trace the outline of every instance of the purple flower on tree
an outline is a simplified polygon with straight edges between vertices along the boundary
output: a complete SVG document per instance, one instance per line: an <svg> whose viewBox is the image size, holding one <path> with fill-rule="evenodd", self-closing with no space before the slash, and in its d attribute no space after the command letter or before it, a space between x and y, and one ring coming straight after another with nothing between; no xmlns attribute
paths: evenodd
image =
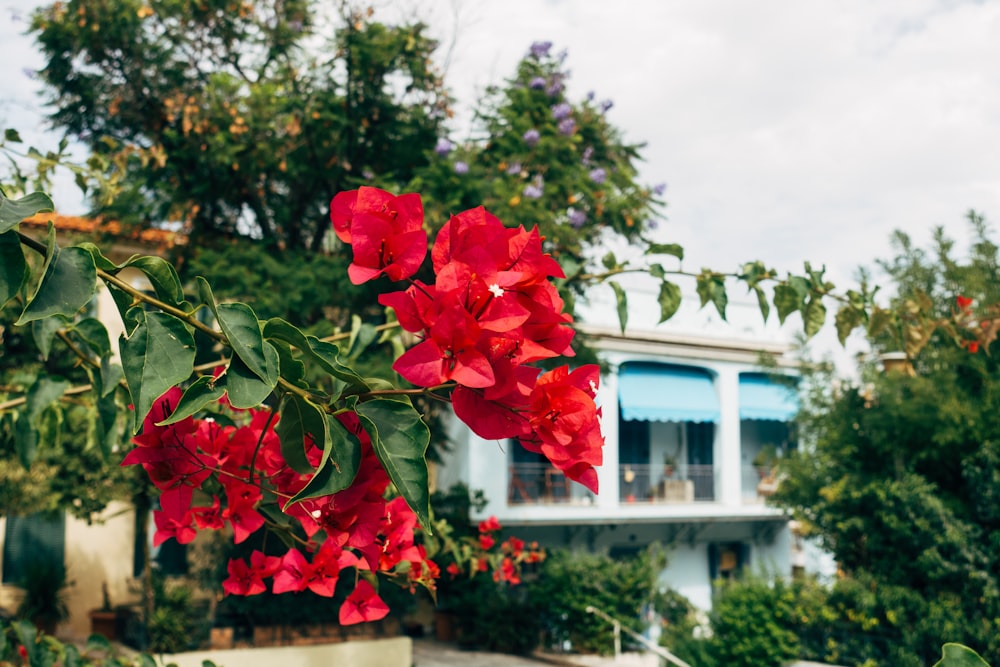
<svg viewBox="0 0 1000 667"><path fill-rule="evenodd" d="M450 153L454 146L448 139L442 137L438 139L434 149L435 153L440 156L445 156Z"/></svg>
<svg viewBox="0 0 1000 667"><path fill-rule="evenodd" d="M532 56L537 59L547 56L552 46L552 41L537 41L532 43L529 50L531 55Z"/></svg>
<svg viewBox="0 0 1000 667"><path fill-rule="evenodd" d="M575 130L575 121L571 118L565 118L558 123L558 131L562 134L567 136L572 135Z"/></svg>
<svg viewBox="0 0 1000 667"><path fill-rule="evenodd" d="M534 147L538 143L540 139L540 132L536 129L531 129L524 133L522 138L525 143L530 147Z"/></svg>
<svg viewBox="0 0 1000 667"><path fill-rule="evenodd" d="M667 184L665 182L656 185L652 188L652 192L657 196L662 196L665 192L667 188Z"/></svg>
<svg viewBox="0 0 1000 667"><path fill-rule="evenodd" d="M518 175L522 169L522 165L518 162L514 162L509 165L506 171L507 175Z"/></svg>
<svg viewBox="0 0 1000 667"><path fill-rule="evenodd" d="M532 89L540 90L545 88L547 83L545 78L540 76L535 76L529 83L529 87Z"/></svg>
<svg viewBox="0 0 1000 667"><path fill-rule="evenodd" d="M605 182L607 176L606 171L602 168L595 168L589 172L589 176L592 181L597 184L601 184Z"/></svg>
<svg viewBox="0 0 1000 667"><path fill-rule="evenodd" d="M605 99L600 103L599 107L601 112L605 113L613 107L614 103L611 99Z"/></svg>
<svg viewBox="0 0 1000 667"><path fill-rule="evenodd" d="M577 229L582 226L586 220L586 214L584 211L573 208L569 208L567 212L570 224Z"/></svg>
<svg viewBox="0 0 1000 667"><path fill-rule="evenodd" d="M570 104L564 102L559 104L558 104L551 107L553 118L558 121L569 117L572 113L572 108Z"/></svg>
<svg viewBox="0 0 1000 667"><path fill-rule="evenodd" d="M455 173L462 175L468 173L469 169L469 165L463 161L457 161L454 165L454 169Z"/></svg>
<svg viewBox="0 0 1000 667"><path fill-rule="evenodd" d="M594 152L593 146L587 146L584 150L582 154L581 160L582 164L587 165L589 164Z"/></svg>
<svg viewBox="0 0 1000 667"><path fill-rule="evenodd" d="M546 90L546 94L552 97L556 97L563 91L564 87L563 83L559 80L555 80Z"/></svg>
<svg viewBox="0 0 1000 667"><path fill-rule="evenodd" d="M544 180L541 175L536 175L533 180L533 182L525 186L523 190L523 194L526 198L535 199L542 197L544 189Z"/></svg>

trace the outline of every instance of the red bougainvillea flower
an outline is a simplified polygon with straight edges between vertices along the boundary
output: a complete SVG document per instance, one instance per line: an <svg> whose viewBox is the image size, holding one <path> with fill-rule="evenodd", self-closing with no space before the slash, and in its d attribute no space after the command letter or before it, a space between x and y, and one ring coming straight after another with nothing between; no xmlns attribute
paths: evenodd
<svg viewBox="0 0 1000 667"><path fill-rule="evenodd" d="M567 477L581 483L593 492L597 494L598 482L594 466L603 463L603 438L600 432L599 411L595 404L600 370L596 365L585 365L571 372L563 366L541 375L532 390L529 420L536 439L522 439L522 445L530 450L541 452L556 467L563 471Z"/></svg>
<svg viewBox="0 0 1000 667"><path fill-rule="evenodd" d="M491 516L477 524L479 532L484 533L493 532L501 530L501 525L496 516Z"/></svg>
<svg viewBox="0 0 1000 667"><path fill-rule="evenodd" d="M964 311L968 310L973 302L973 299L960 295L956 296L956 304L959 310Z"/></svg>
<svg viewBox="0 0 1000 667"><path fill-rule="evenodd" d="M331 202L331 221L337 237L353 246L354 260L348 269L349 278L355 284L360 284L384 274L396 281L412 276L419 268L427 252L427 241L423 226L423 211L420 196L413 193L396 196L376 188L362 187L355 191L339 193Z"/></svg>
<svg viewBox="0 0 1000 667"><path fill-rule="evenodd" d="M184 483L197 488L212 474L202 463L197 454L197 440L195 436L198 426L191 417L170 425L156 426L157 422L165 420L177 405L183 392L178 387L172 387L155 401L149 413L144 420L141 433L133 437L134 448L125 456L121 466L141 464L154 484L162 490Z"/></svg>
<svg viewBox="0 0 1000 667"><path fill-rule="evenodd" d="M339 618L341 625L348 625L379 620L385 617L389 612L389 608L377 594L373 587L367 580L361 579L357 584L354 590L340 607Z"/></svg>
<svg viewBox="0 0 1000 667"><path fill-rule="evenodd" d="M224 592L227 594L247 596L259 594L266 591L267 587L263 580L261 573L252 567L247 565L243 559L231 559L228 564L227 569L229 576L222 584Z"/></svg>
<svg viewBox="0 0 1000 667"><path fill-rule="evenodd" d="M281 559L280 568L274 573L272 591L276 594L288 592L301 592L307 589L309 580L312 574L311 566L301 552L293 548L288 551Z"/></svg>
<svg viewBox="0 0 1000 667"><path fill-rule="evenodd" d="M194 540L196 533L194 526L194 515L191 509L192 491L190 487L182 486L164 491L160 497L161 509L153 512L156 529L153 539L153 547L158 546L170 538L175 538L179 544L187 544Z"/></svg>

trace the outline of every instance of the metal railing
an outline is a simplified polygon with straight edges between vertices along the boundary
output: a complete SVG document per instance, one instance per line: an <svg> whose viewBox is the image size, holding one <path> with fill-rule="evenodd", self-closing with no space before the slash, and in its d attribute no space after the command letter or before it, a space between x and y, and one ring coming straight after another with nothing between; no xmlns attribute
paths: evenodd
<svg viewBox="0 0 1000 667"><path fill-rule="evenodd" d="M561 471L546 463L516 463L509 466L508 487L508 504L539 504L580 503L593 502L594 496L585 488L573 482Z"/></svg>
<svg viewBox="0 0 1000 667"><path fill-rule="evenodd" d="M612 624L614 635L614 652L616 663L621 657L621 632L623 631L636 641L658 656L679 667L692 667L687 663L673 654L668 650L626 627L622 626L621 622L595 607L587 605L586 611Z"/></svg>
<svg viewBox="0 0 1000 667"><path fill-rule="evenodd" d="M716 473L715 467L711 465L679 464L668 467L662 465L620 463L619 471L620 500L624 502L683 503L711 501L715 501Z"/></svg>

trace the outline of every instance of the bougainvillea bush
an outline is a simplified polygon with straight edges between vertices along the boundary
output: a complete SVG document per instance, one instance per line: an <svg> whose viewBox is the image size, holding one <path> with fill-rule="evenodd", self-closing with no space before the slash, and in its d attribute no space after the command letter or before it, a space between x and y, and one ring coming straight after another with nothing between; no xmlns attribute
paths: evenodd
<svg viewBox="0 0 1000 667"><path fill-rule="evenodd" d="M413 279L429 254L420 197L364 187L335 196L330 207L333 231L354 250L348 277L357 284L384 276L405 286L382 294L378 300L395 314L389 330L408 335L413 343L392 366L405 383L360 376L342 361L337 341L309 337L283 319L259 320L247 303L217 303L207 281L199 280L197 300L189 302L170 264L155 257L135 257L115 265L91 244L59 249L51 229L47 246L23 236L4 235L27 275L20 243L45 255L42 277L26 299L20 325L56 316L78 340L98 396L113 399L119 383L128 389L134 445L122 464L142 466L160 492L154 545L172 538L183 544L193 541L199 531L230 529L236 544L263 530L274 532L288 547L280 558L261 551L230 561L224 591L236 595L309 591L332 598L339 578L353 582L353 590L339 610L343 624L382 619L389 610L378 594L379 572L408 586L434 588L440 571L418 535L418 527L431 531L425 455L430 432L411 399L417 396L453 404L455 415L485 439L518 439L524 447L543 454L569 477L595 491L603 444L595 401L599 376L596 366L538 368L535 363L571 354L572 327L552 278L563 277L560 267L545 251L538 229L508 228L481 207L455 215L440 230L430 253L433 283ZM94 294L99 279L109 287L126 326L119 343L121 371L111 362L109 334L97 320L68 321ZM525 548L493 550L490 525L474 550L452 564L457 569L495 565L498 581L517 582L519 562L537 556ZM42 380L28 399L25 427L67 388ZM196 331L227 352L217 363L195 369ZM126 267L142 271L154 287L155 296L146 295L118 276ZM351 347L370 337L370 324L340 337ZM110 432L115 426L113 418L102 425Z"/></svg>

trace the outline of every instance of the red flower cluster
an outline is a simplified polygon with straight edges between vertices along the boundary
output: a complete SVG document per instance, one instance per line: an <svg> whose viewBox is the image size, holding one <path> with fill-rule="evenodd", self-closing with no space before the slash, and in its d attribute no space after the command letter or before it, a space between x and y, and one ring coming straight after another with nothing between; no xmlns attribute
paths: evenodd
<svg viewBox="0 0 1000 667"><path fill-rule="evenodd" d="M402 329L419 334L420 342L402 355L393 366L400 375L417 386L450 389L456 415L481 437L495 439L518 438L526 448L544 454L554 465L595 492L603 444L595 400L599 375L595 365L541 372L531 364L571 353L571 320L550 278L564 276L558 264L544 252L538 229L508 228L481 207L456 215L441 229L432 253L434 284L412 280L428 253L421 200L417 194L396 195L365 187L336 195L330 206L335 234L354 249L348 276L356 284L384 275L393 280L411 280L408 290L383 294L378 302L394 309ZM340 424L357 438L361 448L360 468L350 486L334 494L290 503L314 477L289 468L274 429L279 416L267 410L246 410L240 426L189 417L161 427L183 394L174 387L154 404L122 465L141 464L162 494L155 515L154 545L172 538L183 544L193 541L199 530L231 529L235 543L244 542L283 513L296 546L279 557L255 550L247 560L231 560L223 587L228 594L247 595L308 591L332 598L343 571L354 568L354 587L339 611L342 624L378 620L389 612L366 573L388 573L413 588L418 584L433 589L441 573L415 538L418 520L403 498L385 499L390 482L356 413L346 409L335 412ZM541 560L543 554L513 537L497 545L499 523L493 517L480 525L479 537L464 551L474 572L493 570L496 581L520 582L520 563ZM317 468L324 454L311 444L305 453L308 463Z"/></svg>
<svg viewBox="0 0 1000 667"><path fill-rule="evenodd" d="M468 569L469 576L475 576L479 573L486 572L492 569L494 581L514 585L521 584L521 566L526 563L539 563L545 559L545 554L535 541L526 549L524 541L512 536L500 543L498 551L490 552L497 546L496 535L501 529L501 525L495 516L492 516L478 524L479 535L476 539L464 538L468 543L466 547L454 551L467 557L464 564ZM451 562L446 569L453 579L463 573L463 566L456 562Z"/></svg>
<svg viewBox="0 0 1000 667"><path fill-rule="evenodd" d="M311 476L294 472L285 462L274 427L277 417L264 410L249 410L250 422L244 426L223 426L217 421L188 419L162 427L155 425L167 416L182 394L174 387L156 402L123 465L141 464L161 491L160 508L154 512L154 546L174 537L181 544L192 542L199 530L219 530L230 524L237 544L265 526L265 517L258 511L262 503L291 498L306 486ZM253 595L265 592L270 578L273 593L310 591L321 596L332 597L341 571L405 572L412 586L418 583L432 588L440 573L421 546L415 543L416 516L401 497L387 502L385 495L390 480L376 457L368 436L352 412L340 416L341 423L358 437L363 449L360 467L352 486L335 494L284 506L283 511L296 522L306 538L301 549L290 549L280 559L255 550L248 563L241 559L231 560L223 589L230 594ZM342 624L379 620L389 611L370 584L361 579L340 610ZM212 495L210 505L193 506L194 489L207 487L209 476L217 477L219 495ZM314 465L319 462L321 451L314 446L306 454Z"/></svg>
<svg viewBox="0 0 1000 667"><path fill-rule="evenodd" d="M380 295L379 302L394 309L401 328L420 335L421 341L398 358L393 368L408 381L423 388L455 383L451 397L455 414L480 436L489 439L518 438L527 449L544 454L558 469L596 493L599 484L594 466L601 464L603 442L595 400L599 378L597 366L584 366L571 372L565 366L541 375L532 363L562 355L571 357L572 321L550 277L565 277L557 262L544 251L538 229L510 228L480 206L452 217L439 232L431 254L435 280L432 285L414 279L407 290ZM331 205L331 217L339 237L354 248L354 276L372 278L384 273L395 280L411 277L420 268L415 249L404 256L398 249L414 244L414 229L422 227L419 202L371 188L362 188L355 192L337 194Z"/></svg>

